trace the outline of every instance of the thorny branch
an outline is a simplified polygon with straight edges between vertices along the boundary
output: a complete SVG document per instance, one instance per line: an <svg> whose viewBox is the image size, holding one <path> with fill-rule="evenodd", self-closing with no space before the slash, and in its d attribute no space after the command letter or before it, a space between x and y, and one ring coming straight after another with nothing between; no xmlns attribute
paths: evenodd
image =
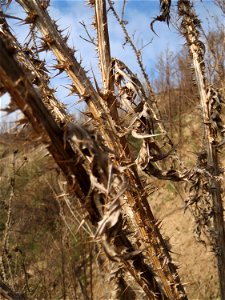
<svg viewBox="0 0 225 300"><path fill-rule="evenodd" d="M152 215L145 198L137 192L136 196L143 200L135 203L130 190L128 196L129 202L132 201L133 208L138 203L139 208L135 214L138 219L146 224L143 228L146 235L146 243L151 231L151 237L156 231L160 241L155 238L154 247L149 242L148 251L152 258L157 275L153 276L152 272L143 260L142 254L136 252L123 231L121 232L121 236L115 236L116 232L112 235L111 229L118 223L119 227L121 216L119 198L122 196L116 187L121 186L120 182L123 183L123 171L114 166L113 169L108 164L108 156L105 152L106 148L97 135L78 126L66 124L64 131L69 130L66 134L56 126L51 116L43 106L38 94L33 88L29 80L26 79L26 75L21 71L19 66L8 56L8 52L14 53L15 49L9 48L6 50L2 41L1 46L2 55L7 58L3 63L1 71L1 80L4 84L17 104L23 111L33 124L37 118L44 128L40 127L40 133L44 129L52 141L49 149L60 166L71 182L72 175L74 174L79 183L79 187L75 188L82 202L83 195L90 197L97 197L94 202L101 200L96 196L96 188L100 193L101 197L106 198L115 196L114 200L107 208L109 214L104 217L101 212L94 212L89 210L94 222L106 218L107 222L103 221L104 227L99 231L106 239L106 245L115 239L123 247L124 239L130 252L129 259L137 259L139 256L139 263L133 268L124 256L120 254L121 250L118 252L111 251L111 245L108 249L108 253L111 258L118 257L124 264L149 297L153 297L151 291L157 287L159 300L161 292L169 295L173 293L181 295L182 290L177 276L175 278L170 274L170 282L175 281L172 292L169 286L165 286L166 282L165 275L161 268L161 262L164 269L169 267L163 264L164 256L160 254L158 243L163 243L161 239ZM85 164L85 169L80 159L74 159L73 150L81 157L89 157L93 164L92 169L88 164L88 158ZM161 288L154 277L159 276L164 283L163 289ZM153 256L156 250L160 257ZM145 204L145 209L141 206L141 201ZM172 272L172 262L170 262L170 269ZM152 224L148 221L149 217L153 222ZM149 287L143 282L148 282ZM149 227L150 233L146 232ZM133 188L137 185L133 183ZM115 189L114 193L110 189ZM116 205L114 213L114 204ZM27 110L28 106L31 111ZM6 69L8 73L4 73ZM20 78L24 78L23 82ZM111 174L109 178L107 174ZM181 289L178 293L177 289ZM136 193L136 190L131 192ZM65 137L63 143L63 136ZM170 260L167 253L168 260ZM109 173L110 168L112 171ZM104 200L105 203L109 202ZM73 145L72 149L70 145Z"/></svg>
<svg viewBox="0 0 225 300"><path fill-rule="evenodd" d="M113 6L112 1L108 0L110 7L121 26L127 40L133 49L142 72L147 84L149 94L147 96L141 83L125 64L116 59L111 60L107 28L107 22L105 10L105 1L89 1L96 6L98 41L98 49L103 77L104 91L95 90L83 69L73 55L73 50L66 46L67 37L63 38L55 23L48 16L44 2L17 0L26 11L28 15L24 23L31 23L31 36L38 26L42 34L42 47L37 51L42 51L51 49L57 57L59 63L54 67L60 71L66 71L73 81L73 86L80 97L86 101L95 120L95 125L100 125L103 139L94 131L88 128L73 124L63 118L67 114L63 113L57 125L49 112L52 106L47 104L48 111L42 106L37 106L37 99L41 103L40 96L44 91L35 91L23 72L18 72L18 66L13 66L13 60L9 64L15 72L14 77L4 72L9 69L4 63L1 76L4 84L11 94L14 100L40 134L46 133L46 142L50 144L49 149L64 172L81 200L87 207L93 224L98 224L96 236L102 239L105 250L110 259L122 263L140 285L150 299L160 298L171 299L186 298L175 268L168 253L164 248L164 242L159 232L154 218L148 204L144 185L139 178L136 166L157 178L176 181L186 179L195 180L192 172L179 172L173 169L164 172L153 163L165 158L174 150L172 142L168 137L168 142L171 148L164 153L154 140L156 124L161 123L154 96L148 77L143 65L140 51L136 49L127 32L123 19L119 18ZM219 105L217 99L215 103L207 104L209 118L205 121L210 130L211 138L216 131L223 132L219 111ZM143 141L141 150L134 159L130 157L128 161L124 160L126 142L122 144L122 138L130 135ZM130 207L131 212L130 220L134 217L133 228L139 227L139 237L133 241L124 228L122 220L129 222L126 209ZM160 1L162 14L154 20L169 22L170 1ZM118 121L117 107L128 114L130 118L123 117ZM9 47L6 52L1 42L3 54L7 56L7 51L15 54L16 47ZM200 46L197 59L202 58L202 50ZM161 124L161 135L168 136ZM216 98L209 91L208 99ZM189 1L179 1L180 5L189 3ZM136 248L136 244L142 244L141 250ZM29 53L28 57L31 61L35 59ZM203 63L199 62L200 68L202 72ZM28 100L29 96L33 100L33 104ZM137 259L139 264L133 265ZM118 92L115 96L115 86ZM15 79L13 84L11 76ZM35 78L40 78L40 73ZM214 135L213 141L217 142ZM212 152L217 149L212 147ZM110 108L114 107L114 113Z"/></svg>
<svg viewBox="0 0 225 300"><path fill-rule="evenodd" d="M118 257L141 286L146 293L151 299L152 291L157 281L152 276L152 272L144 262L141 254L136 253L123 231L119 231L121 235L117 236L117 233L121 225L121 207L118 201L123 194L116 189L124 183L124 176L118 168L114 166L108 178L108 171L111 167L108 164L109 158L104 145L99 138L95 134L91 138L92 133L75 125L70 125L73 127L67 127L69 131L66 136L66 140L63 143L63 133L56 125L50 114L42 104L39 94L33 88L30 82L20 68L9 54L9 52L13 53L13 49L8 45L6 49L2 40L1 43L1 55L6 58L3 60L0 72L1 80L11 94L12 98L27 116L34 114L30 121L37 120L43 124L43 128L49 136L51 141L49 149L60 166L71 182L72 175L74 174L79 183L79 187L76 187L76 192L81 200L84 199L84 195L96 198L96 188L100 193L101 197L105 198L113 197L107 209L109 214L104 217L101 212L95 211L89 209L93 222L99 221L102 217L101 229L98 234L105 236L105 246L115 239L123 249L123 242L125 239L130 253L129 258L137 260L138 256L140 261L136 266L137 270L133 269L128 261L123 258L120 253L111 250L111 245L108 249L108 253L111 258ZM82 165L80 159L75 159L73 152L74 150L80 157L89 156L93 162L92 171L88 164ZM151 288L147 287L144 283L144 277L146 279ZM115 225L119 226L117 230L112 232ZM30 111L24 110L25 105L29 107ZM145 215L143 209L141 209L142 213L141 219ZM101 201L98 197L94 201ZM63 145L66 141L66 149ZM73 146L73 150L70 145L71 142ZM159 289L159 296L161 293L161 289ZM162 272L159 276L164 276ZM154 285L150 279L151 277L154 283ZM23 81L19 79L24 77ZM166 293L171 292L168 289ZM154 232L156 229L154 224ZM160 267L160 263L156 264ZM114 210L113 205L116 205ZM155 258L156 262L159 259Z"/></svg>
<svg viewBox="0 0 225 300"><path fill-rule="evenodd" d="M45 67L45 63L39 59L37 59L27 44L22 48L13 35L10 30L5 18L5 16L2 10L0 10L0 16L1 32L3 36L7 36L10 41L10 44L16 49L15 54L18 60L22 62L24 67L30 72L31 78L32 83L36 85L40 90L43 96L43 100L49 111L50 111L57 122L61 122L67 118L68 114L65 108L56 98L54 94L54 90L49 87L50 78L47 73ZM12 108L16 105L12 102L9 106L9 108L11 104Z"/></svg>
<svg viewBox="0 0 225 300"><path fill-rule="evenodd" d="M76 88L77 93L88 105L91 113L106 141L110 145L114 144L115 151L123 151L122 148L118 149L119 145L118 143L114 142L116 138L116 125L111 116L110 111L101 95L98 94L94 88L85 71L77 60L74 55L75 51L67 46L67 37L62 37L62 31L59 30L56 22L53 22L46 9L43 9L41 3L31 0L16 0L21 5L28 15L28 22L35 23L35 27L38 27L42 34L43 50L51 50L57 58L58 63L55 68L66 72L72 80L74 88ZM33 19L29 19L31 15Z"/></svg>
<svg viewBox="0 0 225 300"><path fill-rule="evenodd" d="M187 169L184 164L179 158L176 152L173 142L167 132L163 123L160 111L150 82L147 74L144 67L141 57L141 52L137 49L127 31L126 27L124 23L120 18L114 7L112 0L108 0L109 6L121 27L123 31L126 40L130 45L134 51L135 55L143 76L144 77L148 95L144 95L144 99L149 107L149 109L151 112L154 126L158 126L162 135L163 144L168 146L172 149L171 152L174 165L178 164L177 168L181 167L183 173L187 173ZM160 1L161 5L162 15L167 16L166 18L169 22L170 5L171 0L167 1ZM150 175L154 176L161 173L160 170L155 170L157 171ZM132 72L128 71L128 67L126 66L129 76ZM139 87L143 90L142 84L139 84ZM137 77L132 74L132 79ZM156 169L151 164L152 169ZM169 149L168 153L171 151ZM161 177L163 178L163 174Z"/></svg>
<svg viewBox="0 0 225 300"><path fill-rule="evenodd" d="M118 117L118 113L116 105L116 100L114 96L114 85L111 67L111 54L109 37L108 28L107 17L106 6L106 2L103 0L96 0L95 3L95 21L97 33L97 45L98 43L97 49L99 56L100 68L102 76L103 89L103 96L110 110L111 115L118 125L119 122Z"/></svg>
<svg viewBox="0 0 225 300"><path fill-rule="evenodd" d="M206 197L208 193L211 197L212 204L209 212L206 212L206 220L212 218L214 227L211 231L211 237L213 240L213 248L217 257L217 261L220 283L221 298L225 300L225 236L224 213L222 194L221 183L218 177L221 175L221 168L219 167L218 148L219 146L223 145L224 135L224 127L222 123L221 115L222 95L212 87L208 88L207 87L205 72L205 64L204 60L205 50L204 44L200 41L200 34L199 30L201 25L199 20L190 1L186 0L180 0L178 3L178 8L179 14L182 18L180 31L186 39L192 61L201 104L204 129L204 143L203 148L205 151L205 157L200 159L205 165L205 171L209 172L210 176L206 178L206 185L207 194L200 195L200 197ZM198 191L201 177L199 177L197 182L195 181L193 188ZM218 141L218 137L222 137L222 141ZM201 212L203 218L204 211Z"/></svg>

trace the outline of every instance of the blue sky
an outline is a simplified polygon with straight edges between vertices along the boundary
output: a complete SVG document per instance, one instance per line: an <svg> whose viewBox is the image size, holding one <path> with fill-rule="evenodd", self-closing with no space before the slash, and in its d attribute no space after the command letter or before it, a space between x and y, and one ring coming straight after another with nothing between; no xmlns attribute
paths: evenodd
<svg viewBox="0 0 225 300"><path fill-rule="evenodd" d="M150 1L152 0L141 1L127 0L127 2L124 19L128 21L127 28L130 34L134 36L134 41L139 48L151 41L151 43L142 51L144 64L151 80L157 76L155 65L160 54L168 48L176 54L180 51L185 41L171 24L169 29L166 24L157 22L154 27L158 37L150 30L149 25L153 18L159 14L159 1ZM86 1L62 0L52 0L49 12L53 19L58 20L61 29L67 28L70 33L69 45L74 46L78 50L76 54L77 58L82 57L83 61L82 65L87 71L92 67L96 75L96 77L100 79L97 54L93 45L82 40L79 35L86 37L83 27L78 23L83 20L89 28L93 17L93 10L86 5ZM139 69L129 45L123 47L124 37L122 36L120 27L116 22L114 17L110 11L108 16L109 24L109 31L111 43L111 54L125 62L135 73L139 74ZM213 22L210 21L216 16L222 18L220 11L213 3L213 1L195 1L194 2L197 12L201 19L203 27L207 31L210 25L213 29ZM75 103L77 99L74 97L67 97L68 90L63 87L68 84L69 80L65 78L65 73L61 76L56 78L51 81L52 86L57 87L57 97L68 105L68 110L75 111ZM29 29L24 26L18 26L18 22L11 21L11 25L19 40L23 44ZM12 4L7 13L18 16L25 16L18 5ZM41 55L50 67L54 64L53 57L50 53ZM116 8L121 16L122 1L114 1ZM7 96L0 100L2 106L8 102ZM172 11L176 11L176 1L172 1ZM95 36L95 31L91 29L91 34Z"/></svg>

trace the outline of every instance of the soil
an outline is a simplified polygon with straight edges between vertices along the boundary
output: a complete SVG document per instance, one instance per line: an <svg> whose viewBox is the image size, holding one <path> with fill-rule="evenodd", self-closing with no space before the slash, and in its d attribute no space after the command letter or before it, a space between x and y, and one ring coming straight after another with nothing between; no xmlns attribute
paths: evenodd
<svg viewBox="0 0 225 300"><path fill-rule="evenodd" d="M161 230L164 238L168 239L171 249L171 254L175 264L180 267L178 271L184 285L189 299L192 300L219 300L219 288L216 265L216 261L213 254L210 250L210 248L199 242L197 242L194 236L194 221L190 211L186 210L184 213L184 201L171 183L165 182L164 186L161 186L158 191L158 196L153 198L150 202L151 207L156 218L162 221ZM166 189L168 193L164 193Z"/></svg>

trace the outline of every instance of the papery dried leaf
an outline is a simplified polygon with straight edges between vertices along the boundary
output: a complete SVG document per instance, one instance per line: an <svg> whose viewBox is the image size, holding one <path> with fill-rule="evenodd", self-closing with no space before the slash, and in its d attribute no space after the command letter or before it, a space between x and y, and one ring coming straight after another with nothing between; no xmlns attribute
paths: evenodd
<svg viewBox="0 0 225 300"><path fill-rule="evenodd" d="M129 260L132 259L132 260L140 254L142 253L142 250L136 250L131 252L125 253L122 254L122 258L125 260Z"/></svg>
<svg viewBox="0 0 225 300"><path fill-rule="evenodd" d="M18 107L15 102L11 100L7 107L5 108L0 109L2 111L6 112L8 114L15 112L17 109L18 111Z"/></svg>
<svg viewBox="0 0 225 300"><path fill-rule="evenodd" d="M107 189L105 188L103 184L99 183L97 177L93 176L95 175L90 174L90 179L91 185L90 189L97 189L97 191L105 194L107 193Z"/></svg>
<svg viewBox="0 0 225 300"><path fill-rule="evenodd" d="M98 224L98 228L96 232L96 237L99 236L103 235L105 233L110 229L116 225L121 215L121 208L120 203L118 199L115 199L112 204L109 208L109 209L106 213L103 218Z"/></svg>
<svg viewBox="0 0 225 300"><path fill-rule="evenodd" d="M96 236L100 236L107 232L110 229L116 225L121 215L121 207L119 199L127 189L127 184L124 184L124 185L121 189L117 194L112 202L107 205L107 210L105 214L104 215L103 219L99 222L97 231L96 232Z"/></svg>
<svg viewBox="0 0 225 300"><path fill-rule="evenodd" d="M163 171L154 166L151 162L150 162L144 170L147 174L151 175L159 179L165 180L178 181L182 181L186 179L187 179L189 172L180 173L179 171L171 169L167 171Z"/></svg>
<svg viewBox="0 0 225 300"><path fill-rule="evenodd" d="M150 23L150 27L152 31L156 34L154 30L153 26L156 21L164 22L166 21L169 26L170 16L170 12L171 0L160 0L160 7L161 15L160 15L153 19L154 20Z"/></svg>
<svg viewBox="0 0 225 300"><path fill-rule="evenodd" d="M148 165L150 160L152 157L151 157L148 144L144 141L143 142L141 148L135 161L137 165L141 167L141 169L145 169Z"/></svg>
<svg viewBox="0 0 225 300"><path fill-rule="evenodd" d="M91 147L91 145L93 145L92 139L89 132L82 126L79 125L65 120L65 124L63 125L64 133L64 142L67 142L65 141L70 140L76 144L77 143L82 143L82 146L86 145L85 144L89 147Z"/></svg>

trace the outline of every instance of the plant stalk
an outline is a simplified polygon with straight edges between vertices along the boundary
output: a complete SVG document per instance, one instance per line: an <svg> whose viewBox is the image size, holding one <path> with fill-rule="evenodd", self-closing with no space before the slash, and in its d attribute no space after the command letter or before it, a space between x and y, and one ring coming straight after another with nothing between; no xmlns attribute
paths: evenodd
<svg viewBox="0 0 225 300"><path fill-rule="evenodd" d="M214 229L215 233L212 237L214 241L213 247L216 255L220 286L221 299L225 300L225 235L223 207L221 183L217 178L221 172L219 167L216 135L211 128L211 122L209 110L209 101L206 90L206 81L204 69L205 69L204 56L204 46L199 37L200 22L197 17L194 11L193 6L189 0L179 0L178 5L179 13L182 17L181 31L186 38L192 60L197 85L202 109L202 115L204 126L204 132L205 144L207 152L207 169L212 175L209 181L211 188L211 195L212 199L214 216L213 217Z"/></svg>

